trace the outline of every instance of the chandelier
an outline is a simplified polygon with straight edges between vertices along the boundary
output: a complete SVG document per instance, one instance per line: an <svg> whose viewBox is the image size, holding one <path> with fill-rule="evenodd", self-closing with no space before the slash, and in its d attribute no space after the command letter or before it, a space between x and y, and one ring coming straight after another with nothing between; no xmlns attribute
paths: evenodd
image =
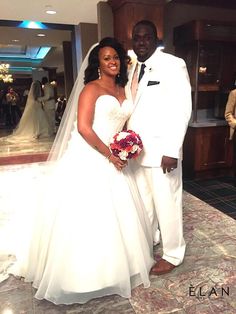
<svg viewBox="0 0 236 314"><path fill-rule="evenodd" d="M0 80L3 80L4 83L11 83L13 82L13 78L11 74L7 73L9 72L9 65L10 64L2 63L0 65Z"/></svg>

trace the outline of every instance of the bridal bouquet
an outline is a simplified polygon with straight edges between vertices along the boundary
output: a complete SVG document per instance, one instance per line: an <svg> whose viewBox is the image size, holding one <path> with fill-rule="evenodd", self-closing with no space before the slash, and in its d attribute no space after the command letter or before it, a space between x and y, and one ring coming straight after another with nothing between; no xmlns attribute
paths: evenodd
<svg viewBox="0 0 236 314"><path fill-rule="evenodd" d="M143 148L142 140L141 140L140 136L133 131L131 130L126 130L128 131L123 131L119 132L113 136L113 140L110 144L110 148L113 154L114 155L118 157L122 160L125 160L135 158L139 155Z"/></svg>

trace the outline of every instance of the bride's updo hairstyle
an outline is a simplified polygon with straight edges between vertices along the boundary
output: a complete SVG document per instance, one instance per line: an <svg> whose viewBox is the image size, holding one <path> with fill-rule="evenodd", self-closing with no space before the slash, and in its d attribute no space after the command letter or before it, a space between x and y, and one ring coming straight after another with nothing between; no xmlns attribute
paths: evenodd
<svg viewBox="0 0 236 314"><path fill-rule="evenodd" d="M105 37L107 38L102 39L98 45L93 48L89 56L88 61L88 66L85 71L84 84L86 84L90 82L99 78L99 50L102 48L106 47L110 47L114 49L117 53L119 57L120 61L120 72L116 77L116 84L117 84L123 87L125 86L128 80L127 73L127 67L128 59L127 54L125 50L121 44L114 38L110 37Z"/></svg>

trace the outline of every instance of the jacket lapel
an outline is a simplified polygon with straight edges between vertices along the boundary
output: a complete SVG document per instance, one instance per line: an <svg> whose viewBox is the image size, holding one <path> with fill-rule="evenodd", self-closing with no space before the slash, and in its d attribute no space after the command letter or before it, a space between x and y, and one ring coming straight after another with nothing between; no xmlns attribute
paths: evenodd
<svg viewBox="0 0 236 314"><path fill-rule="evenodd" d="M131 86L134 72L136 67L137 61L136 61L131 65L128 75L128 81L125 87L125 89L126 97L133 102L132 95Z"/></svg>
<svg viewBox="0 0 236 314"><path fill-rule="evenodd" d="M149 58L155 58L154 63L152 60L152 67L151 67L147 64L145 68L144 74L139 84L139 85L135 100L135 106L136 106L142 94L146 88L150 79L152 79L152 74L153 72L157 72L157 69L161 68L162 57L162 52L158 50L156 50L153 55Z"/></svg>
<svg viewBox="0 0 236 314"><path fill-rule="evenodd" d="M162 59L161 56L162 52L157 50L154 52L153 56L155 59L155 66L153 65L151 69L150 66L147 65L145 69L144 74L139 84L137 92L134 103L134 109L133 107L134 110L143 92L147 86L148 82L150 78L150 74L154 71L155 71L155 68L159 68L158 63L159 65ZM131 85L133 76L137 62L137 60L135 60L132 65L129 72L128 78L128 82L125 89L126 93L126 97L131 100L132 100Z"/></svg>
<svg viewBox="0 0 236 314"><path fill-rule="evenodd" d="M145 89L147 85L148 81L148 74L147 72L148 70L146 66L144 74L141 80L140 80L136 96L135 101L135 105L137 104L141 95Z"/></svg>

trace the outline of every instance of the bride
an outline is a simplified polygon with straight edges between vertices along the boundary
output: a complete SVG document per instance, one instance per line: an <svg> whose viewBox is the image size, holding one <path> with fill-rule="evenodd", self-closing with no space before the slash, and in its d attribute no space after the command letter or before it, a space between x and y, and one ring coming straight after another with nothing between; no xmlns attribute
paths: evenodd
<svg viewBox="0 0 236 314"><path fill-rule="evenodd" d="M19 123L15 130L14 129L13 134L3 138L4 140L11 141L28 141L36 139L45 137L49 137L49 128L47 120L44 112L42 108L42 103L36 99L42 95L42 90L40 82L36 80L32 82L26 104L23 114Z"/></svg>
<svg viewBox="0 0 236 314"><path fill-rule="evenodd" d="M18 236L19 243L16 263L11 271L13 274L24 277L26 281L31 282L37 290L35 297L39 299L46 299L56 304L84 303L94 298L115 294L128 298L131 297L131 290L138 285L150 287L149 272L154 263L153 256L151 227L135 183L132 177L127 163L112 154L108 146L111 137L121 130L132 112L133 105L125 98L124 87L127 81L127 61L125 52L120 44L113 38L105 38L91 50L89 56L85 58L64 114L62 123L56 137L49 160L43 168L41 177L33 175L35 182L30 184L29 191L33 191L27 201L17 199L17 209L19 213L25 212L27 206L33 222L25 214L27 227L31 230L23 242ZM85 68L85 86L82 84ZM20 245L24 247L20 253L19 249ZM26 241L30 237L28 247Z"/></svg>

